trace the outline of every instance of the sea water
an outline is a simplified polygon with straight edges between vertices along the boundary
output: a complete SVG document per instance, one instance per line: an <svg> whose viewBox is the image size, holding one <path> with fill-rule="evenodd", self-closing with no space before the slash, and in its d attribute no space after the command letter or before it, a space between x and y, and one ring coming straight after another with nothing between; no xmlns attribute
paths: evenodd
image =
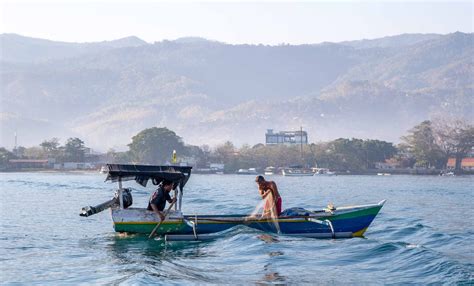
<svg viewBox="0 0 474 286"><path fill-rule="evenodd" d="M272 235L241 226L226 231L221 238L204 242L165 242L159 239L150 240L145 236L121 235L114 232L109 210L87 218L78 216L82 206L102 203L112 197L116 184L104 183L104 175L93 173L1 173L0 178L0 281L4 284L115 284L132 285L153 283L166 284L355 284L474 284L474 177L398 176L337 176L293 177L271 176L267 178L276 182L283 200L283 208L296 207L319 209L331 202L338 206L373 203L386 199L386 204L362 238L344 239L314 239ZM249 214L261 200L253 176L221 175L192 175L184 191L183 210L185 214ZM145 207L153 186L143 188L132 182L127 182L125 186L133 187L134 207Z"/></svg>

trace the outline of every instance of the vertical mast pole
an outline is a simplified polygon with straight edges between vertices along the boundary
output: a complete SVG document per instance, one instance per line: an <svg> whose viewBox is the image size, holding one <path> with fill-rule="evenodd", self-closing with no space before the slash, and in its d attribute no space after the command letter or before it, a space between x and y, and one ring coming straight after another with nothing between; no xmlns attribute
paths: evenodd
<svg viewBox="0 0 474 286"><path fill-rule="evenodd" d="M118 192L120 205L120 209L124 209L123 198L122 180L119 176L118 184L119 182L119 188Z"/></svg>
<svg viewBox="0 0 474 286"><path fill-rule="evenodd" d="M15 130L14 135L14 153L17 157L18 156L17 147L17 133Z"/></svg>
<svg viewBox="0 0 474 286"><path fill-rule="evenodd" d="M175 211L177 211L178 207L178 202L179 204L178 199L178 187L176 187L174 191L174 197L176 200L176 202L174 206Z"/></svg>
<svg viewBox="0 0 474 286"><path fill-rule="evenodd" d="M303 149L303 133L302 126L300 126L300 151L302 162L303 166L304 164Z"/></svg>

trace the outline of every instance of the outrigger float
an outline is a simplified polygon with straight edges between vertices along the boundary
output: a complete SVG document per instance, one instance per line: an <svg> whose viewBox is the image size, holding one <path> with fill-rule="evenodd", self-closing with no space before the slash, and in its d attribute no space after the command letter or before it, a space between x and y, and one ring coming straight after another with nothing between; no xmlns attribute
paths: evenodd
<svg viewBox="0 0 474 286"><path fill-rule="evenodd" d="M145 234L151 236L155 234L163 237L167 240L204 240L218 237L218 233L236 226L241 225L267 232L293 236L317 238L342 238L361 237L367 229L385 203L385 200L375 204L342 207L312 211L296 208L286 210L276 219L253 217L244 214L228 215L183 215L182 210L183 193L184 187L190 177L192 167L107 164L106 169L107 176L106 181L118 182L119 187L112 199L95 207L89 206L82 209L81 216L88 216L110 208L114 226L115 232ZM144 208L138 208L130 207L133 201L130 189L122 187L122 181L134 180L139 184L145 187L150 179L155 186L159 184L164 180L168 180L174 183L173 189L177 202L169 208L165 219L162 223L155 213Z"/></svg>

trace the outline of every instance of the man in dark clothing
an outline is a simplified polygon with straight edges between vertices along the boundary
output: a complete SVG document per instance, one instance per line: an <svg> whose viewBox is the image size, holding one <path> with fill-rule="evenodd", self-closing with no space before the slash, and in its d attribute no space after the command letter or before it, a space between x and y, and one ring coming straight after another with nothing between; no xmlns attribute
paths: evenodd
<svg viewBox="0 0 474 286"><path fill-rule="evenodd" d="M175 200L175 198L171 199L170 194L170 192L173 188L173 183L170 181L166 181L165 179L160 185L156 191L151 195L147 209L151 211L154 211L159 217L160 215L161 220L164 220L165 218L163 211L165 207L167 201L172 204Z"/></svg>

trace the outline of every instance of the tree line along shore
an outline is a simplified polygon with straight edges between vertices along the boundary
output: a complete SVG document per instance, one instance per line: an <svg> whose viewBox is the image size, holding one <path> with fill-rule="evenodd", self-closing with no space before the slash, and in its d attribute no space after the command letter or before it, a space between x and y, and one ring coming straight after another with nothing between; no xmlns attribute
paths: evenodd
<svg viewBox="0 0 474 286"><path fill-rule="evenodd" d="M306 144L300 146L284 145L271 145L257 144L253 146L244 145L239 148L229 141L212 148L207 145L196 146L185 144L182 138L173 131L165 127L154 127L143 130L131 138L127 151L119 152L112 149L105 153L95 153L79 138L70 138L61 146L59 138L52 138L32 147L17 147L12 150L0 147L0 171L95 169L106 163L161 164L172 164L191 165L197 170L208 170L211 164L222 166L222 173L234 173L240 169L254 168L260 172L271 165L276 168L294 166L320 168L331 170L339 174L371 174L380 172L398 174L437 174L451 168L455 173L474 173L474 166L463 163L474 161L474 126L462 120L439 120L437 121L424 121L410 129L397 145L390 142L374 139L341 138L331 141ZM171 159L174 150L177 155L176 163Z"/></svg>

